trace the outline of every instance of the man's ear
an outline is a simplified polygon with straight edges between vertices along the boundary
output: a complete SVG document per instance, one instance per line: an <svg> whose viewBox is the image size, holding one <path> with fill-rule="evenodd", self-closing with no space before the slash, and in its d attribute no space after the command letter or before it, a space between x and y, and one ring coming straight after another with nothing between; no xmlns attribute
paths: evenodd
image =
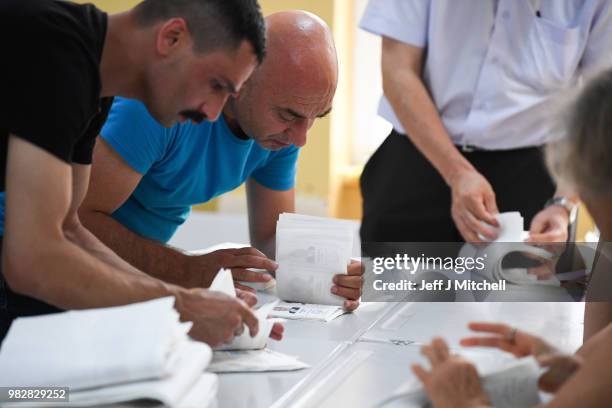
<svg viewBox="0 0 612 408"><path fill-rule="evenodd" d="M173 18L163 23L158 31L156 45L158 53L163 56L167 56L177 49L191 43L191 37L185 20L181 18Z"/></svg>

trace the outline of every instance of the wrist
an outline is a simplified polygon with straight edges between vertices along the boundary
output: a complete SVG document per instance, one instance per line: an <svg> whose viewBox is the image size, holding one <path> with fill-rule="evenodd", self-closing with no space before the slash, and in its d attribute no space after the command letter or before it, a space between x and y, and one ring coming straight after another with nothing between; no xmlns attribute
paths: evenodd
<svg viewBox="0 0 612 408"><path fill-rule="evenodd" d="M564 196L556 196L548 200L547 200L544 206L545 209L551 207L559 208L563 210L563 211L567 216L570 221L574 221L578 205L576 202L569 198Z"/></svg>
<svg viewBox="0 0 612 408"><path fill-rule="evenodd" d="M203 271L207 269L198 261L203 257L198 255L182 254L180 261L180 286L187 288L197 288L195 287L204 288L210 286L211 281L206 279L206 277Z"/></svg>
<svg viewBox="0 0 612 408"><path fill-rule="evenodd" d="M461 180L466 174L470 174L477 171L468 163L466 164L462 163L458 163L450 166L442 173L442 176L448 186L452 189L455 187L459 180Z"/></svg>

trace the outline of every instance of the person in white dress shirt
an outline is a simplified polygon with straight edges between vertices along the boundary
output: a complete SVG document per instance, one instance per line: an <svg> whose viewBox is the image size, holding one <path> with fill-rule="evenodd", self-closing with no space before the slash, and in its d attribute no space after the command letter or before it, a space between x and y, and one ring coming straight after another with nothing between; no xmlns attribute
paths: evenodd
<svg viewBox="0 0 612 408"><path fill-rule="evenodd" d="M599 227L601 233L596 260L591 272L587 293L587 302L584 326L584 343L575 353L569 354L550 343L545 333L540 337L503 323L471 322L468 327L473 333L460 341L461 346L496 348L519 357L533 356L543 371L537 377L538 389L554 395L551 401L538 407L608 407L612 398L612 365L609 358L612 353L612 307L611 298L612 254L610 243L612 236L612 116L612 70L607 70L587 85L572 105L568 115L568 136L549 144L547 148L548 165L555 177L578 193ZM434 408L459 407L487 407L493 404L483 385L476 368L471 362L453 353L442 338L435 338L420 350L430 363L427 369L419 364L412 365L413 372L423 384Z"/></svg>
<svg viewBox="0 0 612 408"><path fill-rule="evenodd" d="M542 158L542 146L552 139L564 137L562 127L556 117L565 95L586 77L610 65L612 42L612 2L605 0L481 0L370 0L360 27L382 37L382 69L384 94L380 103L379 114L394 125L393 131L365 166L361 179L363 205L362 240L371 242L410 241L478 241L495 239L497 235L495 214L506 211L521 211L530 230L530 240L536 242L566 241L570 215L577 199L569 192L558 189L546 171Z"/></svg>

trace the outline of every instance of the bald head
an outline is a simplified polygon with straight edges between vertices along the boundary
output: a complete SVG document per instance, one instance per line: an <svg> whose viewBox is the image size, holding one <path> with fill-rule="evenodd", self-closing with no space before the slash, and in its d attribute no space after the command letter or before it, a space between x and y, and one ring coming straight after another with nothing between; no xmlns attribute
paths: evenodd
<svg viewBox="0 0 612 408"><path fill-rule="evenodd" d="M289 70L301 73L309 73L328 76L330 80L337 81L337 56L331 31L325 22L317 16L311 13L303 11L286 11L273 14L266 18L269 51L271 57L266 62L264 68Z"/></svg>
<svg viewBox="0 0 612 408"><path fill-rule="evenodd" d="M230 101L226 110L237 125L248 135L264 147L276 150L291 145L302 146L306 141L306 133L315 120L326 115L330 111L338 80L338 62L332 34L326 23L316 15L303 11L286 11L273 14L266 18L267 32L267 56L261 65L253 74L236 99Z"/></svg>

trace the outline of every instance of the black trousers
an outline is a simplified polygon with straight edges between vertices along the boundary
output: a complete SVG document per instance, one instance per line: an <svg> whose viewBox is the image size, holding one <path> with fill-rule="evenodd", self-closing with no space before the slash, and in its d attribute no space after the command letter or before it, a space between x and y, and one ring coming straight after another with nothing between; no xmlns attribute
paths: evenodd
<svg viewBox="0 0 612 408"><path fill-rule="evenodd" d="M39 300L23 295L15 293L7 284L4 278L2 269L0 263L0 344L5 337L13 320L19 317L61 312L62 310ZM2 236L0 236L0 248L2 248Z"/></svg>
<svg viewBox="0 0 612 408"><path fill-rule="evenodd" d="M451 191L437 171L406 136L393 130L384 142L367 163L361 176L360 183L363 199L363 218L360 233L362 242L463 242L462 238L451 217ZM555 186L545 167L541 148L535 147L504 151L484 151L462 152L464 156L492 185L500 212L511 211L520 211L525 219L525 229L529 228L532 219L543 207L546 201L554 195Z"/></svg>

